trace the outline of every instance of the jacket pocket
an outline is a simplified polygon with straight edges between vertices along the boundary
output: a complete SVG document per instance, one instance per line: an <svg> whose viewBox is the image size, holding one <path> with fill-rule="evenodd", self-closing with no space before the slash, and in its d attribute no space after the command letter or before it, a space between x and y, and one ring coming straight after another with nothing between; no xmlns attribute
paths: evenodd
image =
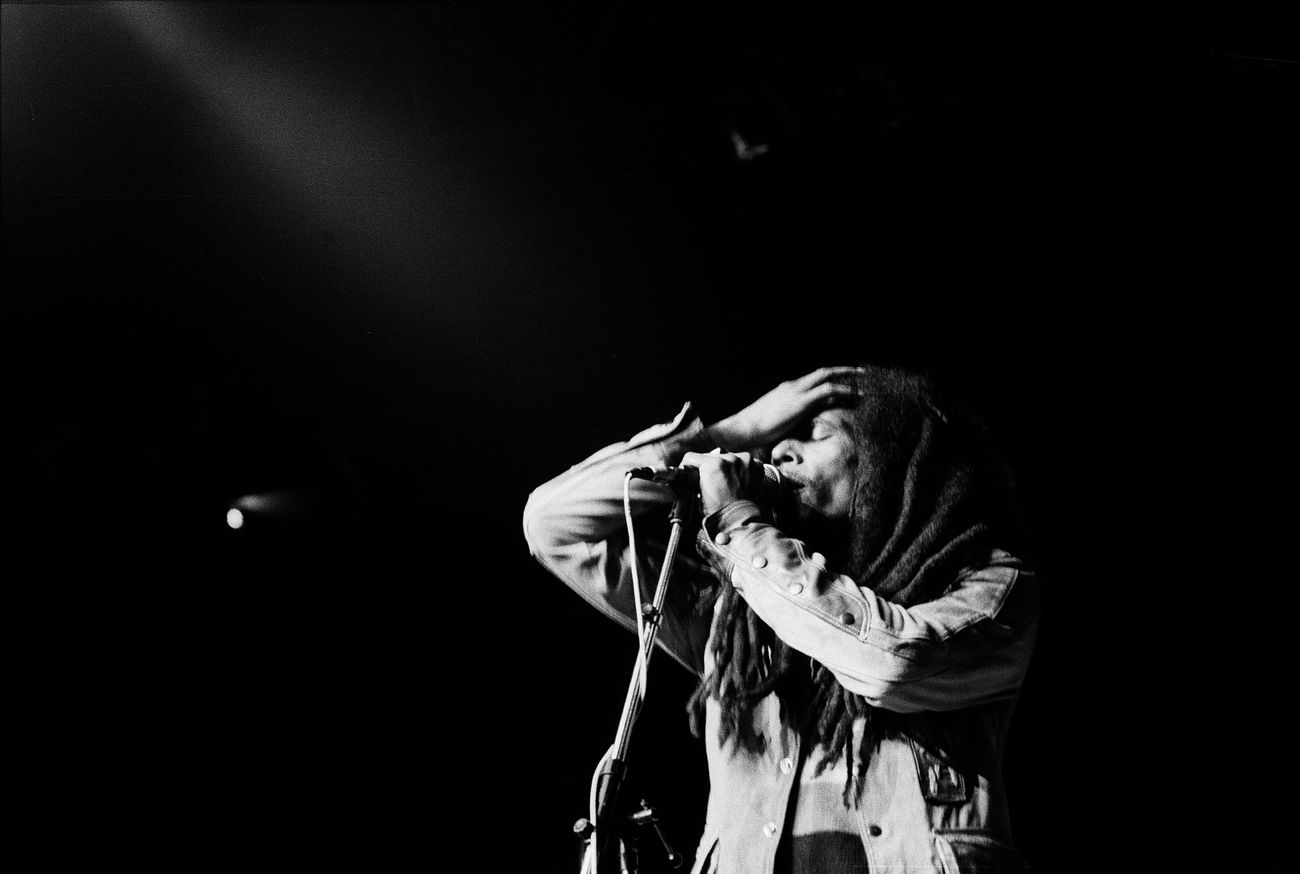
<svg viewBox="0 0 1300 874"><path fill-rule="evenodd" d="M954 766L933 755L914 740L909 739L917 769L918 782L924 799L930 804L945 805L959 805L967 803L971 797L971 781Z"/></svg>
<svg viewBox="0 0 1300 874"><path fill-rule="evenodd" d="M997 833L986 829L935 829L935 847L941 870L945 874L1024 874L1030 869L1020 854Z"/></svg>

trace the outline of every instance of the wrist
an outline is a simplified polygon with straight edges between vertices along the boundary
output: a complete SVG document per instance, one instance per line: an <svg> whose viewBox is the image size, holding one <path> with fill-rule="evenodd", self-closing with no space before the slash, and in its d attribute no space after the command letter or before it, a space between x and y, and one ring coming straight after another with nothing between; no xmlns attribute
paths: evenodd
<svg viewBox="0 0 1300 874"><path fill-rule="evenodd" d="M718 422L705 427L705 432L714 445L725 451L741 451L748 448L747 439L733 417L728 417Z"/></svg>

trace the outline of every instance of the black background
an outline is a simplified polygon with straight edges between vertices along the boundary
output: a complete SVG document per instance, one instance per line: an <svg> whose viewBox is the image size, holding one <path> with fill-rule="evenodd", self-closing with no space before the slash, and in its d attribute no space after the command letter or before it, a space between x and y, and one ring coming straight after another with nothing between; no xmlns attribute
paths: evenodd
<svg viewBox="0 0 1300 874"><path fill-rule="evenodd" d="M4 426L6 434L4 839L15 870L306 871L577 870L571 823L586 812L589 773L612 738L632 662L632 639L583 605L529 558L518 521L529 490L594 450L672 416L687 398L718 416L812 367L870 359L926 367L985 414L1019 468L1046 595L1040 642L1011 735L1007 766L1017 841L1038 871L1281 869L1295 781L1290 708L1294 371L1295 31L1281 4L961 3L825 6L211 3L3 5ZM706 788L702 748L689 738L681 706L692 679L663 659L632 746L632 793L651 798L683 851L698 837ZM305 513L228 529L224 511L239 496L275 490L309 495ZM740 160L731 131L765 152Z"/></svg>

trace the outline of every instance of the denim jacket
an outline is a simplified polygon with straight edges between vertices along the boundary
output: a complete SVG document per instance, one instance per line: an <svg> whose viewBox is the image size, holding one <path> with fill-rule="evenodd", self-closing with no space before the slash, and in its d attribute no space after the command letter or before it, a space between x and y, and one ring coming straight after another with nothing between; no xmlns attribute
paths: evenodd
<svg viewBox="0 0 1300 874"><path fill-rule="evenodd" d="M905 608L879 598L847 577L827 571L824 558L777 529L757 504L738 500L704 519L696 542L711 571L679 551L674 589L714 585L708 574L727 576L750 606L786 643L829 668L842 685L874 706L897 712L962 711L984 766L961 772L907 738L887 739L871 754L859 803L851 810L822 805L831 814L823 824L812 800L791 817L791 798L813 799L812 766L826 750L802 750L799 734L783 724L774 695L752 710L753 730L768 741L762 753L718 742L718 702L707 702L704 735L711 784L705 826L695 858L695 871L746 874L774 871L779 845L791 828L856 830L872 871L956 873L971 870L1012 870L1023 865L1014 849L1000 769L1004 737L1034 642L1038 611L1037 580L1015 557L998 550L961 572L940 598ZM601 450L538 488L529 497L523 518L527 546L541 564L597 609L630 630L635 630L630 549L623 505L624 473L635 466L675 466L685 452L712 450L701 421L688 403L675 419ZM711 618L682 598L668 599L656 641L670 656L698 675L711 669ZM656 516L665 520L674 495L666 486L635 479L628 485L635 519L649 532ZM658 577L664 551L638 536L637 559L646 603Z"/></svg>

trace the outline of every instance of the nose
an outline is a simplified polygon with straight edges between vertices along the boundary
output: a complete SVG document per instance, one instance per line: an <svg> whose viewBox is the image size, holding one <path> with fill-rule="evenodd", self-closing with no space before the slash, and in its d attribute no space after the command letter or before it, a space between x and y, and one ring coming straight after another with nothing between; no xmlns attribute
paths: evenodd
<svg viewBox="0 0 1300 874"><path fill-rule="evenodd" d="M772 454L772 464L779 467L784 464L799 464L802 459L802 445L797 439L787 438L779 442L774 448Z"/></svg>

